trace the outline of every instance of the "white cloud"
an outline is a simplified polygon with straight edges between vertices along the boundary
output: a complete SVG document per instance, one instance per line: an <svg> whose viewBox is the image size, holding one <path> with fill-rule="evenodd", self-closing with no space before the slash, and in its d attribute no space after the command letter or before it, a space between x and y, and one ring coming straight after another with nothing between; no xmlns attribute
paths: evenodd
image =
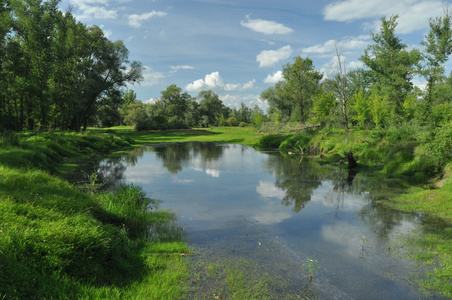
<svg viewBox="0 0 452 300"><path fill-rule="evenodd" d="M288 34L293 32L293 29L287 27L282 24L272 21L265 20L259 19L250 19L248 15L246 21L241 21L241 25L250 29L257 32L270 35L271 34Z"/></svg>
<svg viewBox="0 0 452 300"><path fill-rule="evenodd" d="M284 79L283 76L282 71L277 71L272 75L268 74L268 75L264 80L265 83L274 84L275 84L280 81Z"/></svg>
<svg viewBox="0 0 452 300"><path fill-rule="evenodd" d="M255 81L254 79L244 84L236 84L232 83L224 84L223 80L219 72L213 72L210 74L206 75L204 79L199 79L191 83L186 85L185 89L188 91L199 91L208 89L217 90L221 89L227 91L241 91L253 88Z"/></svg>
<svg viewBox="0 0 452 300"><path fill-rule="evenodd" d="M399 14L397 33L410 33L416 30L428 28L428 21L430 17L434 17L442 14L442 2L438 0L401 0L397 1L391 0L369 0L365 1L357 0L346 0L332 3L326 6L324 10L324 16L325 20L338 21L344 22L362 19L368 19L386 17L388 18L393 15ZM381 22L379 20L369 23L367 27L373 31L378 31Z"/></svg>
<svg viewBox="0 0 452 300"><path fill-rule="evenodd" d="M153 11L148 13L140 14L142 15L134 14L128 16L129 21L129 25L135 28L140 28L142 22L154 17L159 16L157 17L162 17L167 15L167 13L166 12L156 11L155 10Z"/></svg>
<svg viewBox="0 0 452 300"><path fill-rule="evenodd" d="M369 36L359 36L357 37L346 37L340 41L333 40L329 40L322 44L318 44L313 46L301 49L304 54L328 54L335 53L336 49L336 42L340 52L347 51L355 50L362 51L369 43Z"/></svg>
<svg viewBox="0 0 452 300"><path fill-rule="evenodd" d="M280 61L288 58L291 56L293 52L291 47L292 46L288 45L275 50L266 50L257 55L256 60L259 64L260 67L270 67L274 65Z"/></svg>
<svg viewBox="0 0 452 300"><path fill-rule="evenodd" d="M241 91L249 89L252 89L255 83L255 79L254 79L250 81L249 82L242 85L243 84L226 84L224 88L225 91Z"/></svg>
<svg viewBox="0 0 452 300"><path fill-rule="evenodd" d="M186 85L185 89L189 91L198 91L206 89L214 89L221 88L224 86L223 81L220 74L216 71L217 72L212 72L212 73L205 76L205 79L199 79L190 84Z"/></svg>
<svg viewBox="0 0 452 300"><path fill-rule="evenodd" d="M145 66L143 68L143 80L140 85L143 86L152 86L161 83L161 80L166 77L163 73L159 72L154 72L150 67L146 66Z"/></svg>
<svg viewBox="0 0 452 300"><path fill-rule="evenodd" d="M74 14L78 20L91 19L117 19L117 10L112 9L108 9L104 6L108 6L108 0L71 0L70 3L76 7L80 11Z"/></svg>
<svg viewBox="0 0 452 300"><path fill-rule="evenodd" d="M180 65L178 66L170 66L171 72L176 72L180 70L190 70L194 69L194 67L187 65Z"/></svg>

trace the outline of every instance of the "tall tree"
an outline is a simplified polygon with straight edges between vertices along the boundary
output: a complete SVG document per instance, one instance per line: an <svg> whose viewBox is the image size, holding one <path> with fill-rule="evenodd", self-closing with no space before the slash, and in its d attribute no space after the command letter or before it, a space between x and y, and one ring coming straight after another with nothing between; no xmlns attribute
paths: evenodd
<svg viewBox="0 0 452 300"><path fill-rule="evenodd" d="M186 124L185 119L189 106L189 101L191 100L191 96L187 92L183 92L181 88L176 86L177 85L173 84L168 86L166 90L161 92L161 97L160 101L163 105L168 119L169 125L172 128L176 127L180 128Z"/></svg>
<svg viewBox="0 0 452 300"><path fill-rule="evenodd" d="M323 77L321 73L314 69L312 60L308 58L304 59L297 55L294 59L294 64L287 63L283 68L283 75L285 80L276 84L276 89L277 95L289 103L292 107L292 113L296 111L299 115L299 119L303 125L305 124L309 110L312 105L312 97L320 92L320 81Z"/></svg>
<svg viewBox="0 0 452 300"><path fill-rule="evenodd" d="M368 68L374 72L377 79L377 85L382 93L386 94L392 102L394 106L394 110L396 114L401 114L403 103L408 93L412 90L413 86L411 81L416 72L416 67L420 60L420 54L419 50L415 49L408 51L406 46L395 34L395 29L397 25L397 21L398 15L393 15L389 19L381 18L382 23L379 32L375 34L371 32L371 37L375 44L369 45L360 59Z"/></svg>
<svg viewBox="0 0 452 300"><path fill-rule="evenodd" d="M208 124L216 124L217 122L225 112L225 107L223 103L219 98L217 94L211 90L202 90L198 95L199 102L200 106L199 107L201 116L207 116L208 120Z"/></svg>
<svg viewBox="0 0 452 300"><path fill-rule="evenodd" d="M421 69L421 74L427 79L427 96L426 94L427 110L426 115L428 116L430 112L433 100L433 91L436 84L444 79L445 64L452 52L452 15L448 4L444 6L444 16L433 19L430 19L430 30L421 43L424 47L424 51L422 56L424 60L424 63Z"/></svg>

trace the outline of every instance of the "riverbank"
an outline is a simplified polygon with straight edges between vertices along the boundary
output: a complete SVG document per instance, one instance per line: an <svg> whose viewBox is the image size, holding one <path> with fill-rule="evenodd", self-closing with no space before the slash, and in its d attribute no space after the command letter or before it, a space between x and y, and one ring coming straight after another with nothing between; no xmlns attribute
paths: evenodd
<svg viewBox="0 0 452 300"><path fill-rule="evenodd" d="M113 193L97 191L98 186L93 175L85 185L75 187L60 177L63 173L72 171L77 161L100 156L131 146L131 140L108 133L29 133L15 134L1 133L0 139L0 298L5 299L166 299L181 299L186 291L185 281L188 275L188 264L184 257L190 250L183 241L183 233L174 223L174 216L169 212L158 210L158 201L148 198L137 186L123 186ZM149 242L147 230L152 224L153 241Z"/></svg>

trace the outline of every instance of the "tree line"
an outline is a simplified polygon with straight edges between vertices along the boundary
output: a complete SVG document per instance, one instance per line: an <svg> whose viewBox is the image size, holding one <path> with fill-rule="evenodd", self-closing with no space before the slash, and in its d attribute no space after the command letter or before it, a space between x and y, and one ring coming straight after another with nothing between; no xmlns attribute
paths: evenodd
<svg viewBox="0 0 452 300"><path fill-rule="evenodd" d="M98 26L88 26L77 21L70 12L61 12L58 8L59 0L42 1L38 0L0 0L0 128L13 130L32 129L49 129L78 130L91 124L99 109L107 104L114 108L121 100L121 88L130 83L139 82L142 78L142 67L140 63L128 61L128 51L122 41L111 42Z"/></svg>
<svg viewBox="0 0 452 300"><path fill-rule="evenodd" d="M379 32L371 34L372 41L360 58L364 68L347 71L340 49L336 46L338 68L334 76L327 78L315 68L311 58L295 57L293 62L283 66L283 80L262 92L260 97L270 104L266 113L256 105L250 108L242 103L239 109L226 107L217 94L211 90L201 91L197 97L192 97L174 84L167 87L154 102L145 104L137 99L133 90L125 89L129 84L142 81L142 67L140 63L128 60L128 51L122 41L110 41L98 26L88 26L77 21L70 12L61 12L58 8L59 0L42 1L38 0L0 0L0 130L45 129L80 130L90 126L132 125L138 130L153 129L184 128L196 126L228 125L232 126L253 124L259 125L266 121L275 123L298 122L305 124L320 124L325 127L362 129L383 128L407 122L438 127L451 121L452 76L445 76L445 65L452 51L451 13L448 6L444 6L444 15L430 20L430 30L421 42L421 48L410 49L395 33L398 15L382 18ZM413 84L414 77L423 78L426 83L425 89L421 89Z"/></svg>
<svg viewBox="0 0 452 300"><path fill-rule="evenodd" d="M382 18L379 32L371 34L372 42L365 50L360 60L365 67L347 72L343 58L336 44L337 62L337 73L330 78L322 79L323 75L315 69L312 60L308 58L295 57L294 62L286 64L283 68L284 79L261 93L261 97L269 102L268 116L275 122L317 122L330 127L341 127L348 131L350 127L360 129L385 128L406 122L410 122L422 125L441 126L451 121L452 75L445 76L445 65L452 51L452 39L451 16L448 6L444 6L444 15L430 20L430 30L421 43L421 49L410 49L395 33L398 15ZM412 84L415 77L424 79L427 84L424 90Z"/></svg>
<svg viewBox="0 0 452 300"><path fill-rule="evenodd" d="M224 126L246 126L252 124L258 125L265 121L266 116L263 110L256 105L250 108L242 102L239 109L235 108L226 107L223 102L215 92L211 90L204 90L199 93L197 97L193 97L174 84L172 84L165 90L161 92L161 97L155 100L154 103L144 103L136 100L136 94L132 91L127 91L125 104L120 110L124 124L131 125L138 130L163 129L177 129L195 127Z"/></svg>

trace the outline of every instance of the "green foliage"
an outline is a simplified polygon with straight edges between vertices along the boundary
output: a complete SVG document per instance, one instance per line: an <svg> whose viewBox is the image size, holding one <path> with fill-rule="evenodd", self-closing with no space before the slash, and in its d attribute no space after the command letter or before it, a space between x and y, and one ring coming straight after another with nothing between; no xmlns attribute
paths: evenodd
<svg viewBox="0 0 452 300"><path fill-rule="evenodd" d="M354 113L352 116L352 120L356 123L358 128L362 129L367 127L370 119L370 109L368 97L365 94L363 89L360 89L359 92L355 93L351 101L351 106L354 111Z"/></svg>
<svg viewBox="0 0 452 300"><path fill-rule="evenodd" d="M299 121L303 124L305 123L312 106L313 97L320 92L320 87L319 83L323 76L314 68L312 60L308 58L304 59L297 55L294 59L294 64L287 63L283 68L283 75L285 80L281 81L276 84L276 91L275 99L280 99L286 103L282 107L290 107L290 116L293 121ZM270 104L276 102L280 102L278 101L270 102Z"/></svg>
<svg viewBox="0 0 452 300"><path fill-rule="evenodd" d="M255 148L262 150L276 149L280 146L283 141L287 139L287 135L279 134L274 134L270 135L266 135L260 138L258 142L257 144L256 142Z"/></svg>
<svg viewBox="0 0 452 300"><path fill-rule="evenodd" d="M8 1L8 4L2 5L1 17L0 40L1 47L0 54L1 73L0 80L0 129L18 130L27 129L66 129L78 131L82 128L86 129L90 122L96 122L96 114L101 106L104 110L97 116L104 124L119 121L117 96L119 89L129 83L140 81L142 68L140 63L128 61L128 50L121 41L110 42L99 27L94 25L88 26L78 22L70 12L64 13L58 9L59 1ZM107 101L111 111L105 108Z"/></svg>
<svg viewBox="0 0 452 300"><path fill-rule="evenodd" d="M309 143L312 137L312 136L305 133L300 133L295 135L294 135L286 139L280 144L279 149L280 151L289 152L296 152L294 153L306 152L309 148Z"/></svg>
<svg viewBox="0 0 452 300"><path fill-rule="evenodd" d="M395 31L398 15L394 15L387 19L384 16L381 20L380 32L371 35L372 39L375 43L368 46L364 53L360 58L365 65L373 71L377 79L375 86L383 96L386 94L394 106L396 114L401 114L403 102L408 94L412 89L412 85L411 81L417 65L421 58L419 50L415 49L408 51L407 46L395 35Z"/></svg>
<svg viewBox="0 0 452 300"><path fill-rule="evenodd" d="M375 91L374 91L370 97L370 113L372 117L372 120L375 125L376 128L384 127L385 123L388 119L390 117L391 111L391 107L387 96L378 95Z"/></svg>
<svg viewBox="0 0 452 300"><path fill-rule="evenodd" d="M331 122L331 117L333 109L337 106L337 102L335 98L333 93L321 93L315 97L314 100L314 105L313 109L314 119L315 122L318 122L324 125L329 122Z"/></svg>
<svg viewBox="0 0 452 300"><path fill-rule="evenodd" d="M318 263L317 259L313 259L307 258L305 262L301 267L304 270L308 273L310 281L312 281L314 272L315 271L321 268L320 264Z"/></svg>

